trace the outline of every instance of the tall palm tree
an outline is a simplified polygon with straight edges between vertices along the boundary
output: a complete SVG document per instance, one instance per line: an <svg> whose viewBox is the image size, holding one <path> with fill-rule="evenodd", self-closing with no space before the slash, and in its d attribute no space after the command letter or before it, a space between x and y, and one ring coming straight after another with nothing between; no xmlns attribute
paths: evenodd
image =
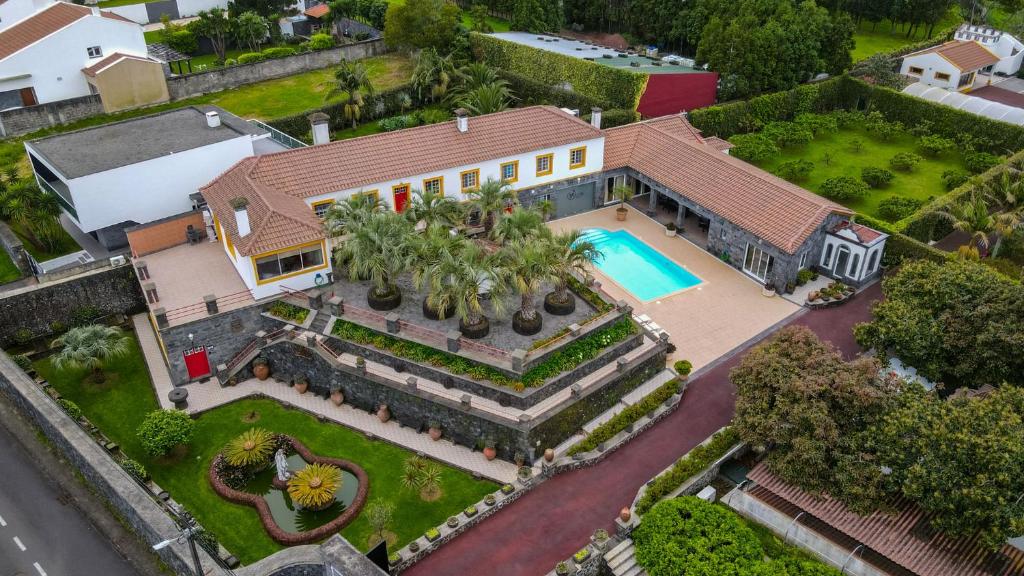
<svg viewBox="0 0 1024 576"><path fill-rule="evenodd" d="M376 310L391 310L401 304L401 292L394 280L409 268L413 258L411 225L405 218L395 212L375 212L363 223L350 229L348 238L335 255L337 262L349 262L350 278L355 281L361 278L370 279L372 286L367 294L368 304Z"/></svg>
<svg viewBox="0 0 1024 576"><path fill-rule="evenodd" d="M503 255L503 270L509 282L520 296L520 308L513 316L513 329L518 333L524 335L536 334L542 327L542 317L538 312L536 304L536 295L544 283L554 280L556 268L553 261L553 253L544 243L531 240L522 240L505 246L502 251Z"/></svg>
<svg viewBox="0 0 1024 576"><path fill-rule="evenodd" d="M403 213L415 224L421 224L429 228L434 225L440 225L450 227L455 227L463 221L464 215L463 207L454 199L433 191L413 190L412 199Z"/></svg>
<svg viewBox="0 0 1024 576"><path fill-rule="evenodd" d="M445 252L434 266L430 274L431 285L428 300L433 308L442 310L452 308L460 319L460 331L468 338L481 338L489 333L489 321L484 314L484 304L489 299L493 312L499 316L504 315L507 289L501 265L502 255L489 253L477 242L466 242L460 252Z"/></svg>
<svg viewBox="0 0 1024 576"><path fill-rule="evenodd" d="M551 256L555 281L555 290L545 297L545 310L553 314L569 314L575 309L575 301L572 294L568 289L569 281L573 273L582 274L587 273L587 268L595 263L601 257L601 253L592 242L585 240L582 232L578 230L572 230L552 236L545 245L552 251Z"/></svg>
<svg viewBox="0 0 1024 576"><path fill-rule="evenodd" d="M531 207L539 212L543 216L544 221L548 221L552 215L554 215L556 211L555 203L549 199L545 199L532 204Z"/></svg>
<svg viewBox="0 0 1024 576"><path fill-rule="evenodd" d="M103 367L108 360L123 356L129 352L130 340L119 328L97 324L71 328L65 334L53 341L53 346L61 348L60 352L51 357L51 362L57 370L74 369L88 369L92 371L91 377L94 383L101 383L105 381Z"/></svg>
<svg viewBox="0 0 1024 576"><path fill-rule="evenodd" d="M352 63L342 59L334 74L334 86L325 94L325 101L343 94L348 96L343 108L344 117L352 122L352 128L355 129L362 114L362 107L364 103L363 94L373 96L374 90L368 72L364 65L359 62Z"/></svg>
<svg viewBox="0 0 1024 576"><path fill-rule="evenodd" d="M951 222L955 229L971 234L971 242L977 249L982 256L987 255L990 244L990 238L994 237L995 241L990 256L996 256L1004 237L1021 228L1021 220L1019 215L1015 213L992 214L985 199L980 195L976 194L961 203L950 204L946 209L935 211L939 217Z"/></svg>
<svg viewBox="0 0 1024 576"><path fill-rule="evenodd" d="M414 57L415 63L411 80L419 98L434 101L442 100L446 97L451 83L457 75L457 70L452 55L440 56L434 48L424 48Z"/></svg>
<svg viewBox="0 0 1024 576"><path fill-rule="evenodd" d="M502 244L508 244L546 236L550 234L549 229L544 226L542 215L536 210L518 207L509 214L497 222L490 234L491 239Z"/></svg>
<svg viewBox="0 0 1024 576"><path fill-rule="evenodd" d="M55 195L43 191L31 180L10 182L0 191L0 217L16 223L36 247L44 250L56 247L60 240L60 227L57 221L61 211L59 202Z"/></svg>
<svg viewBox="0 0 1024 576"><path fill-rule="evenodd" d="M508 183L489 178L477 188L467 192L470 206L482 215L485 232L490 233L495 223L508 205L514 205L519 201L515 192Z"/></svg>
<svg viewBox="0 0 1024 576"><path fill-rule="evenodd" d="M430 294L435 288L432 276L438 266L445 258L462 253L469 241L461 234L453 233L449 226L438 224L432 224L426 229L423 234L413 235L412 245L415 257L411 265L413 284L417 290L421 290L424 286L428 286L428 296L424 299L422 308L424 316L431 319L442 319L450 317L454 312L454 306L450 305L444 308L435 308L431 302Z"/></svg>
<svg viewBox="0 0 1024 576"><path fill-rule="evenodd" d="M339 237L347 234L349 230L353 229L363 224L374 214L384 211L385 207L374 194L359 193L331 205L324 219L324 225L326 230L331 237Z"/></svg>

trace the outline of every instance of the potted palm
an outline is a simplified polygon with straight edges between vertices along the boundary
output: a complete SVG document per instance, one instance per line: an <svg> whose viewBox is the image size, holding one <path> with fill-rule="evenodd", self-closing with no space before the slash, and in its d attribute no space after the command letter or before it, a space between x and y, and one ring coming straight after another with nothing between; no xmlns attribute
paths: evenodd
<svg viewBox="0 0 1024 576"><path fill-rule="evenodd" d="M539 238L544 238L550 235L550 231L543 223L543 218L540 212L532 209L516 208L495 224L490 233L490 238L503 245L518 242L531 240Z"/></svg>
<svg viewBox="0 0 1024 576"><path fill-rule="evenodd" d="M91 370L92 383L101 384L106 381L103 366L107 360L125 355L129 349L130 340L119 328L97 324L92 324L71 329L53 342L53 347L61 347L60 351L52 357L53 366L59 370L85 368Z"/></svg>
<svg viewBox="0 0 1024 576"><path fill-rule="evenodd" d="M490 254L476 242L466 242L459 253L444 253L430 272L430 288L428 299L430 306L436 309L445 309L454 305L455 315L460 318L459 329L464 337L472 339L482 338L489 333L489 320L484 314L484 300L489 297L494 312L500 316L504 311L506 286L501 273L501 257Z"/></svg>
<svg viewBox="0 0 1024 576"><path fill-rule="evenodd" d="M583 238L583 233L577 229L554 235L546 245L552 252L551 256L554 269L555 289L546 295L544 301L544 310L553 315L569 315L575 310L575 297L568 288L569 280L573 273L585 275L589 266L595 263L602 256L593 243Z"/></svg>
<svg viewBox="0 0 1024 576"><path fill-rule="evenodd" d="M489 234L491 230L507 206L516 204L518 200L516 193L505 181L499 181L489 178L477 188L467 192L470 207L480 213L483 218L484 231Z"/></svg>
<svg viewBox="0 0 1024 576"><path fill-rule="evenodd" d="M430 289L422 304L422 312L425 317L432 320L440 320L452 317L455 313L455 307L454 302L446 302L444 308L437 308L432 304L437 298L430 298L434 288L431 282L431 275L443 257L453 254L460 254L469 240L459 234L452 234L448 226L440 224L431 224L423 234L412 236L413 250L415 257L411 265L413 284L417 290L421 290L425 285Z"/></svg>
<svg viewBox="0 0 1024 576"><path fill-rule="evenodd" d="M412 194L412 199L402 214L419 229L426 229L436 225L449 229L457 226L464 220L465 214L463 206L453 198L446 197L437 192L430 191L414 190Z"/></svg>
<svg viewBox="0 0 1024 576"><path fill-rule="evenodd" d="M633 188L623 184L621 184L614 187L612 191L613 199L618 202L618 207L616 209L616 219L619 221L625 221L628 213L625 203L633 197L634 193Z"/></svg>
<svg viewBox="0 0 1024 576"><path fill-rule="evenodd" d="M508 245L503 249L504 259L504 272L510 283L516 290L520 297L520 309L513 314L513 329L516 333L526 336L537 334L542 328L542 317L536 306L536 293L544 283L554 278L556 269L553 251L544 242L530 241L521 241Z"/></svg>
<svg viewBox="0 0 1024 576"><path fill-rule="evenodd" d="M330 206L324 219L324 226L328 234L332 237L339 238L347 235L349 231L362 225L374 214L384 212L384 206L374 194L363 194L353 194L347 199L336 202Z"/></svg>
<svg viewBox="0 0 1024 576"><path fill-rule="evenodd" d="M350 230L349 236L338 252L337 257L349 261L350 278L355 281L362 277L370 280L372 285L367 294L367 302L372 309L382 311L391 310L401 305L402 297L400 289L393 281L410 266L413 258L411 227L407 220L399 214L391 212L374 213L363 223Z"/></svg>

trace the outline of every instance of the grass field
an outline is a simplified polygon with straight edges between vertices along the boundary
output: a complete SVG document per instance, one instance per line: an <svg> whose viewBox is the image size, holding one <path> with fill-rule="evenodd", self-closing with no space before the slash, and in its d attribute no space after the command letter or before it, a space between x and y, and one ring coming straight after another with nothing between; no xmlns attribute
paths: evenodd
<svg viewBox="0 0 1024 576"><path fill-rule="evenodd" d="M782 163L799 159L806 159L814 163L814 169L806 181L798 182L800 186L812 191L817 191L823 181L831 177L848 176L859 179L863 167L874 167L890 169L889 159L899 152L915 152L915 138L908 135L901 135L888 142L879 141L862 129L844 129L835 134L818 136L810 143L804 146L783 149L781 154L767 161L759 163L759 167L774 173ZM871 216L881 218L878 212L878 204L888 196L895 195L926 201L932 197L946 194L940 175L950 169L965 169L959 152L954 150L935 158L926 158L910 173L892 170L896 177L886 188L873 189L863 198L845 203L848 207ZM860 139L864 144L860 152L854 152L851 144L854 139ZM830 163L825 162L825 154L831 155Z"/></svg>
<svg viewBox="0 0 1024 576"><path fill-rule="evenodd" d="M927 39L927 28L922 26L915 34L908 38L905 31L898 27L894 30L887 19L875 25L866 21L861 23L854 35L856 45L852 53L853 62L857 62L877 53L893 51L907 45L922 41ZM935 32L945 29L956 24L961 21L958 7L954 7L935 27Z"/></svg>
<svg viewBox="0 0 1024 576"><path fill-rule="evenodd" d="M367 502L380 498L394 502L395 510L390 528L397 536L397 546L402 546L497 488L492 482L474 479L462 471L442 465L442 496L434 502L424 502L417 494L402 488L400 479L403 463L413 453L382 441L370 441L362 434L337 425L321 423L307 413L285 408L272 399L244 400L214 409L197 418L194 439L186 454L154 459L145 454L135 434L145 415L158 407L143 358L133 338L131 355L111 362L107 369L107 383L97 386L89 382L84 371L56 372L48 360L37 361L36 368L64 397L76 403L86 416L130 456L143 464L157 483L193 513L207 529L214 533L222 544L247 565L282 548L267 535L253 508L229 503L214 493L206 478L210 462L229 440L253 426L296 437L317 454L347 459L359 464L369 475L370 489ZM360 550L367 550L371 528L363 514L340 533Z"/></svg>

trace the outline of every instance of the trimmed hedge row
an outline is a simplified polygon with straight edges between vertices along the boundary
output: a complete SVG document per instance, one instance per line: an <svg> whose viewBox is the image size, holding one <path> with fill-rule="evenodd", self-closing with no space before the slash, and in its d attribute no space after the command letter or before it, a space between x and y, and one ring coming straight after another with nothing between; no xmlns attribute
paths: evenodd
<svg viewBox="0 0 1024 576"><path fill-rule="evenodd" d="M330 117L329 124L331 130L338 130L351 127L351 121L344 118L344 101L308 110L294 115L279 118L266 123L270 126L296 138L302 139L310 134L311 129L308 117L311 113L320 112L325 113ZM404 96L411 98L414 108L416 104L415 91L410 83L406 83L387 90L377 92L372 96L366 97L362 117L358 123L363 124L375 121L380 118L401 114L403 110L402 103Z"/></svg>
<svg viewBox="0 0 1024 576"><path fill-rule="evenodd" d="M701 472L721 457L740 441L739 435L733 426L717 432L708 443L697 446L677 461L670 470L658 476L649 483L646 492L637 504L636 512L641 516L663 498L679 487L686 481Z"/></svg>
<svg viewBox="0 0 1024 576"><path fill-rule="evenodd" d="M885 252L883 256L882 263L887 266L893 266L898 265L907 259L922 259L940 263L945 262L952 257L950 254L937 249L902 233L892 224L858 213L855 217L855 221L890 235L890 238L886 241Z"/></svg>
<svg viewBox="0 0 1024 576"><path fill-rule="evenodd" d="M573 91L595 100L607 103L610 108L636 109L647 83L648 75L609 67L570 56L563 55L473 32L470 41L475 55L491 66L523 75L550 86L559 86L565 83L571 85Z"/></svg>
<svg viewBox="0 0 1024 576"><path fill-rule="evenodd" d="M593 451L600 444L610 439L644 416L650 413L680 390L680 381L674 378L660 386L637 403L627 407L608 421L594 429L584 440L570 448L566 453L571 456L577 453Z"/></svg>
<svg viewBox="0 0 1024 576"><path fill-rule="evenodd" d="M496 69L500 78L508 82L510 89L517 99L516 106L549 105L573 109L579 109L582 114L594 107L604 107L608 106L607 102L578 93L543 83L522 74L503 69Z"/></svg>

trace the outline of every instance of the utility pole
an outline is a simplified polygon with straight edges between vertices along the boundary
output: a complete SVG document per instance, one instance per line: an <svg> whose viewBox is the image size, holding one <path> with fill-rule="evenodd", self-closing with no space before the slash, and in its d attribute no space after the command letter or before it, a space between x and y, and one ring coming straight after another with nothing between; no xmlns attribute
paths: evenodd
<svg viewBox="0 0 1024 576"><path fill-rule="evenodd" d="M191 514L186 511L179 511L178 516L183 526L181 533L175 538L165 540L153 546L153 550L158 551L174 543L189 544L194 567L194 576L203 576L204 573L201 564L200 558L196 544L196 538L202 529Z"/></svg>

